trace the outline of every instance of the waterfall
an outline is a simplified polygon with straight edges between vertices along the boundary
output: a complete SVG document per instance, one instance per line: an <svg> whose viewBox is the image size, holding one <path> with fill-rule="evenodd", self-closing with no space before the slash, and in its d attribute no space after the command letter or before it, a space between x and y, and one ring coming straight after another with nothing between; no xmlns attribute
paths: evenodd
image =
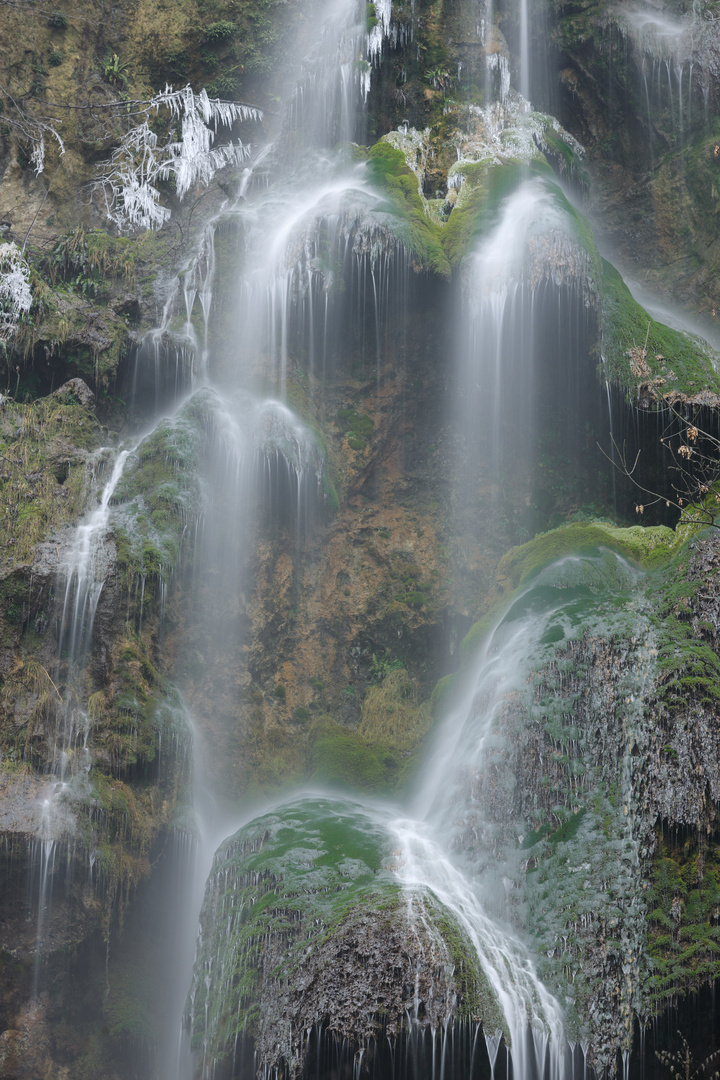
<svg viewBox="0 0 720 1080"><path fill-rule="evenodd" d="M513 552L490 580L502 555L598 502L599 470L585 467L601 422L620 432L619 384L607 360L601 381L595 371L604 324L602 267L591 233L567 189L581 172L582 147L529 99L546 95L540 6L525 0L417 13L414 5L335 0L312 8L274 89L286 102L232 178L224 177L208 220L194 219L183 258L157 287L156 325L137 346L126 376L130 442L88 455L86 512L57 548L57 659L34 672L44 707L32 737L48 743L47 774L34 790L28 884L35 962L26 966L31 1005L39 1009L53 985L47 954L80 952L67 911L81 902L93 934L95 981L85 996L125 1056L117 1071L160 1080L425 1080L584 1080L616 1052L628 1080L634 1021L642 1012L644 884L653 841L637 764L650 746L660 771L665 750L650 742L644 713L658 668L658 631L639 571L614 550L643 555L669 544L662 528L634 546L609 525L571 523L564 539ZM675 19L645 5L623 4L612 18L640 62L648 127L664 112L680 143L695 129L706 79L705 32L694 15ZM444 53L413 38L437 19L465 51L449 72ZM316 763L336 754L352 779L361 774L364 796L339 794ZM373 746L360 698L384 694L382 721L398 742ZM230 19L211 24L201 55L208 64L241 33ZM590 475L587 494L553 504L553 493ZM604 968L585 972L582 961L602 934ZM385 777L416 776L404 802ZM379 488L394 506L386 524L372 504ZM426 397L424 416L408 407L416 385ZM579 669L601 674L582 697ZM439 672L452 688L426 701ZM425 503L417 494L429 474L437 487ZM325 670L337 686L336 700L323 696ZM412 708L413 730L394 726ZM612 1005L600 1016L603 979Z"/></svg>
<svg viewBox="0 0 720 1080"><path fill-rule="evenodd" d="M707 124L707 102L712 72L717 64L717 37L711 22L701 17L695 6L686 14L679 18L653 4L634 3L624 5L617 11L617 20L621 33L627 37L635 53L637 69L647 110L650 153L655 153L658 133L682 147L693 132Z"/></svg>
<svg viewBox="0 0 720 1080"><path fill-rule="evenodd" d="M243 234L235 355L220 363L221 379L238 372L247 386L262 370L283 398L296 375L290 360L302 353L311 382L326 373L344 344L369 321L375 327L369 346L380 373L384 338L393 315L393 296L408 291L398 272L408 256L364 168L316 150L317 130L306 138L313 152L287 177L270 150L262 168L271 170L267 183L244 182L244 202L233 210ZM568 296L574 320L583 325L593 289L587 259L568 225L558 194L539 180L526 180L509 196L491 233L479 244L464 271L464 327L456 410L465 439L467 467L472 472L479 453L474 437L481 399L492 417L501 416L511 400L531 455L533 406L539 394L534 382L542 373L534 342L554 317L552 344L565 340L556 378L573 369L582 334L568 339L560 296ZM444 744L434 753L435 768L420 797L427 811L413 819L362 808L358 810L398 853L390 870L406 895L408 924L421 940L429 926L424 897L441 906L470 944L494 998L515 1076L563 1079L568 1062L562 1007L540 979L533 957L492 892L497 882L487 863L457 858L454 820L465 794L455 786L452 754ZM245 997L233 990L234 975L255 955L252 934L243 946L242 913L251 908L265 880L236 861L262 849L265 823L258 819L257 834L238 832L218 847L208 881L187 1020L203 1078L245 1059ZM225 670L236 670L230 626L243 620L245 581L242 558L253 542L244 530L249 506L247 424L230 398L218 414L218 452L209 473L215 492L206 510L200 536L192 648L202 651L202 697L188 703L198 716ZM462 751L481 777L485 742L491 739L519 657L526 652L529 623L525 620L483 672L468 704L468 744ZM289 115L295 130L306 127L306 95L321 92L328 104L317 110L326 132L345 114L344 31L340 33L338 76L322 65L297 89ZM531 108L510 92L508 62L499 51L488 49L488 70L499 75L499 106L488 106L491 136L499 142L513 123L520 127ZM279 433L286 465L296 459L297 492L310 471L306 436L283 407L267 402L259 407ZM295 1026L283 1035L285 1066L299 1069L303 1055L320 1054L320 1031L315 1042ZM202 736L218 758L232 714L228 704L218 699L219 714ZM456 1022L450 1001L434 1003L433 1036ZM528 86L528 5L523 3L521 88ZM517 143L531 157L542 129L530 118ZM275 811L288 814L290 832L297 817L314 812L311 798ZM491 1068L495 1068L501 1037L494 1025L484 1032ZM265 456L262 475L269 480L261 501L273 502L273 460ZM388 32L390 13L377 5L378 22L369 38L374 57L378 27ZM416 1008L408 1017L408 1037L426 1027ZM486 430L490 444L507 449L506 439ZM278 1054L262 1038L256 1052ZM278 1067L277 1056L262 1060L266 1070ZM503 450L498 450L493 468L497 474ZM356 1072L365 1070L361 1050ZM271 833L279 819L270 815Z"/></svg>
<svg viewBox="0 0 720 1080"><path fill-rule="evenodd" d="M72 804L85 793L92 764L90 749L91 722L82 693L82 680L93 638L93 626L101 594L112 565L106 546L111 499L121 477L129 452L124 450L115 457L110 476L100 489L98 505L78 526L64 553L65 558L58 571L58 588L64 587L64 597L57 635L59 657L53 679L45 672L54 693L53 707L54 723L48 739L48 780L44 788L30 875L37 878L37 893L33 900L37 907L35 958L32 985L33 998L37 998L41 985L41 966L46 943L46 920L51 913L53 885L65 847L75 839L78 830ZM96 465L101 473L112 453L106 448L97 454ZM62 679L61 664L68 674ZM64 687L62 695L57 683Z"/></svg>
<svg viewBox="0 0 720 1080"><path fill-rule="evenodd" d="M71 663L74 658L82 655L87 649L92 638L93 624L107 569L107 560L104 556L103 546L110 516L110 502L122 475L129 451L123 450L116 457L109 480L103 487L98 507L90 515L87 521L79 525L72 543L67 553L67 561L64 571L66 582L59 636L59 649L68 653Z"/></svg>
<svg viewBox="0 0 720 1080"><path fill-rule="evenodd" d="M401 850L398 875L409 893L421 888L429 888L465 929L499 1003L508 1028L513 1070L520 1076L543 1075L547 1066L553 1080L563 1080L565 1065L565 1043L562 1011L558 1003L542 984L528 951L511 931L485 909L471 880L452 862L445 845L437 839L443 833L428 824L401 818L391 826ZM528 1023L533 1037L527 1040Z"/></svg>

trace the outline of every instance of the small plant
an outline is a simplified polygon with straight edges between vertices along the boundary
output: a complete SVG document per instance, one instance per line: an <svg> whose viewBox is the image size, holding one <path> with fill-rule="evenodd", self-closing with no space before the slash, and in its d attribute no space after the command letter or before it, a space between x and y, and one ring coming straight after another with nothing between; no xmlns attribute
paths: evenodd
<svg viewBox="0 0 720 1080"><path fill-rule="evenodd" d="M204 41L209 42L224 40L234 36L237 32L238 28L233 22L226 20L221 20L210 24L205 30L204 35Z"/></svg>
<svg viewBox="0 0 720 1080"><path fill-rule="evenodd" d="M50 28L56 30L64 30L67 26L67 18L65 14L61 12L56 12L49 15L47 22Z"/></svg>
<svg viewBox="0 0 720 1080"><path fill-rule="evenodd" d="M718 1080L720 1076L720 1068L713 1072L710 1066L717 1064L720 1058L720 1051L716 1051L708 1056L705 1060L696 1066L687 1041L680 1031L677 1032L682 1043L682 1048L674 1052L666 1051L656 1051L656 1058L669 1069L674 1080L694 1080L702 1075L709 1080Z"/></svg>
<svg viewBox="0 0 720 1080"><path fill-rule="evenodd" d="M372 436L373 428L372 420L369 416L362 414L351 408L341 408L337 414L338 421L345 426L346 433L350 449L357 451L364 449Z"/></svg>
<svg viewBox="0 0 720 1080"><path fill-rule="evenodd" d="M391 659L387 656L378 658L373 652L371 659L372 660L371 673L371 678L378 682L380 682L388 675L392 672L403 669L403 663L399 658Z"/></svg>
<svg viewBox="0 0 720 1080"><path fill-rule="evenodd" d="M720 0L705 0L701 5L701 11L704 18L711 21L720 20Z"/></svg>
<svg viewBox="0 0 720 1080"><path fill-rule="evenodd" d="M242 65L235 65L235 66L217 75L208 88L208 92L214 97L223 98L232 98L237 92L239 79L242 72Z"/></svg>
<svg viewBox="0 0 720 1080"><path fill-rule="evenodd" d="M303 706L298 706L294 712L294 717L298 722L303 723L307 722L309 718L309 713L308 709Z"/></svg>
<svg viewBox="0 0 720 1080"><path fill-rule="evenodd" d="M275 694L278 699L283 702L286 700L286 687L282 684L277 684L275 690Z"/></svg>
<svg viewBox="0 0 720 1080"><path fill-rule="evenodd" d="M206 68L213 70L219 67L220 61L218 57L214 51L206 45L200 48L200 57L201 61Z"/></svg>
<svg viewBox="0 0 720 1080"><path fill-rule="evenodd" d="M452 83L452 78L449 71L440 68L436 68L426 72L424 77L432 84L434 89L438 89L445 90Z"/></svg>
<svg viewBox="0 0 720 1080"><path fill-rule="evenodd" d="M125 86L128 80L126 72L130 65L129 62L123 62L117 53L113 52L109 58L103 61L103 74L107 82L116 87Z"/></svg>
<svg viewBox="0 0 720 1080"><path fill-rule="evenodd" d="M57 67L61 65L63 61L63 54L58 50L53 49L49 54L48 58L48 62L50 66Z"/></svg>

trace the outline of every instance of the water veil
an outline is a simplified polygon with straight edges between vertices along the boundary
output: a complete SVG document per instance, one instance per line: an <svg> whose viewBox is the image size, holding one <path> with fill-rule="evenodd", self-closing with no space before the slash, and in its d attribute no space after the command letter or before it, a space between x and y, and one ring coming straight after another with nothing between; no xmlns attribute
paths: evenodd
<svg viewBox="0 0 720 1080"><path fill-rule="evenodd" d="M562 1008L540 979L530 952L503 913L501 845L490 846L498 869L487 856L471 860L456 839L458 822L475 813L465 784L454 781L454 753L472 760L475 785L487 769L485 747L498 737L498 718L518 676L518 660L544 629L548 614L514 623L511 634L498 631L475 665L479 673L445 727L465 732L461 751L451 735L440 743L418 800L426 812L400 818L392 808L329 801L317 793L270 809L220 845L207 882L192 990L185 1015L202 1077L242 1074L252 1067L297 1071L313 1060L322 1073L334 1057L361 1076L386 1051L371 1037L360 1051L336 1037L331 1049L322 1028L285 1018L283 980L269 971L268 954L281 947L285 937L269 929L267 939L246 918L263 897L281 896L292 942L329 886L302 856L304 850L326 851L328 821L339 820L330 866L342 860L370 866L375 856L354 854L355 839L364 829L384 854L375 873L405 896L401 917L422 953L444 949L431 913L442 909L468 945L489 992L488 1016L497 1018L482 1030L487 1059L493 1071L503 1035L515 1076L563 1078L574 1063L565 1039ZM225 685L243 615L243 575L237 553L253 550L250 542L238 543L249 520L278 501L300 536L305 508L322 490L322 456L317 446L283 405L229 393L236 371L247 386L270 378L281 399L287 391L291 357L303 355L311 384L339 360L340 350L369 323L375 330L359 345L381 359L386 314L408 286L398 271L409 257L363 167L326 150L327 131L352 131L346 93L364 89L350 81L342 49L356 31L349 26L340 33L337 67L332 69L333 48L296 90L279 146L300 130L305 141L291 178L284 176L272 147L243 186L243 202L233 208L243 244L236 337L242 343L239 358L220 359L219 377L225 387L209 475L214 494L201 529L191 650L203 664L210 639L212 660L189 707L197 716L210 698L213 685ZM458 410L470 469L479 454L476 420L480 397L492 397L489 425L479 431L484 446L503 446L502 434L491 427L512 401L532 453L532 401L537 397L535 341L551 321L555 340L563 338L565 311L543 301L545 288L569 292L580 322L585 318L584 265L549 189L529 177L501 208L499 223L465 267L466 337L461 348ZM433 1070L458 1066L449 1040L457 1022L453 993L437 986L433 1007L417 988L392 1068L394 1075L403 1053L414 1070L429 1052ZM302 893L313 898L300 908L288 866L257 861L276 843L287 843L308 870ZM242 986L252 984L260 965L275 997L259 1002L262 1017L278 1016L277 1030L264 1020L254 1042L245 1035L257 1004ZM254 423L269 433L250 499L245 443ZM217 695L202 740L218 736L213 758L223 743L217 713L232 706ZM480 1028L468 1018L466 1036L456 1036L472 1072ZM565 342L561 363L573 368L578 341ZM496 826L475 816L473 827L481 839ZM320 92L324 103L310 109L307 102ZM342 1028L338 1001L330 1008ZM438 1049L426 1050L430 1030Z"/></svg>

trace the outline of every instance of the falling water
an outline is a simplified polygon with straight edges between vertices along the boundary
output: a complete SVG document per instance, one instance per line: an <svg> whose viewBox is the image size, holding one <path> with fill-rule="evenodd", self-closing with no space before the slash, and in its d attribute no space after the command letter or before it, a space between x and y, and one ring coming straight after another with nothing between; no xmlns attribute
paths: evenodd
<svg viewBox="0 0 720 1080"><path fill-rule="evenodd" d="M647 112L650 152L654 153L658 125L663 136L683 145L689 133L707 122L706 107L711 73L716 64L716 36L711 22L702 18L694 8L680 19L650 4L628 3L617 10L618 25L634 47Z"/></svg>
<svg viewBox="0 0 720 1080"><path fill-rule="evenodd" d="M548 1035L550 1039L549 1076L555 1080L564 1080L565 1048L562 1010L557 1002L540 981L529 953L516 936L485 909L472 882L450 859L446 846L437 839L443 833L432 824L402 818L392 825L396 840L402 851L398 874L411 896L415 890L428 888L454 916L466 932L498 1001L507 1024L514 1072L521 1077L544 1074ZM527 1040L528 1021L533 1039Z"/></svg>
<svg viewBox="0 0 720 1080"><path fill-rule="evenodd" d="M103 545L106 535L110 514L110 502L122 475L129 451L123 450L116 457L110 478L103 488L98 507L92 512L87 521L78 526L74 539L67 552L64 574L66 584L59 636L59 649L73 658L83 654L87 649L91 639L94 619L108 567L108 561Z"/></svg>
<svg viewBox="0 0 720 1080"><path fill-rule="evenodd" d="M226 368L246 384L268 369L280 397L285 395L290 379L289 357L304 352L311 377L324 373L348 338L347 312L367 304L374 313L375 333L372 346L380 359L384 320L393 309L388 294L399 278L387 266L408 264L403 248L388 229L388 207L380 206L364 169L315 152L286 179L269 152L264 165L276 170L269 185L244 184L246 201L236 210L243 230L245 258L241 267L238 325L239 356ZM545 282L567 289L583 312L587 293L586 267L555 196L539 181L527 181L505 203L499 224L477 251L466 275L467 335L460 391L470 432L479 397L494 397L491 415L498 415L521 395L528 413L519 410L521 426L531 430L535 338L547 307L539 298ZM453 768L443 746L423 796L427 814L384 821L391 842L401 850L396 872L405 889L412 918L414 897L429 890L453 915L473 946L502 1012L515 1076L526 1078L546 1075L562 1080L566 1064L562 1009L540 980L531 954L499 910L494 876L455 857L448 843L457 806L448 806L441 793L462 799L453 783ZM189 708L197 714L229 670L239 679L234 644L246 613L242 559L252 546L247 526L261 473L248 480L247 462L258 460L249 436L247 398L236 398L217 411L218 448L209 471L214 492L205 514L197 562L205 571L197 578L192 647L212 655ZM190 1023L202 1029L202 1076L213 1075L217 1017L233 1007L228 979L235 961L222 944L218 953L197 963L194 988L188 1005ZM468 735L478 774L482 773L482 749L493 733L509 675L526 649L528 624L522 624L484 676L489 692L481 710L472 705L472 733ZM267 402L260 407L280 436L289 504L301 515L301 487L310 475L316 492L321 469L308 440L286 410ZM297 91L290 114L295 130L306 126L305 97L323 87L330 104L319 112L326 132L345 115L344 32L341 36L339 78L322 66ZM222 728L231 725L230 704L216 698L214 723L205 726L202 739L213 744L212 759L221 760ZM222 868L234 841L219 851L206 890L212 904L227 884ZM273 500L273 468L265 450L263 503ZM221 940L229 942L237 914L229 892L223 902L228 922ZM488 49L499 71L502 101L510 94L502 55ZM495 1065L501 1037L492 1030L484 1033L492 1069ZM528 6L523 3L523 80L527 80ZM382 7L378 25L390 24ZM477 457L468 446L469 468ZM207 943L199 942L199 956L204 956ZM497 663L506 674L497 679Z"/></svg>
<svg viewBox="0 0 720 1080"><path fill-rule="evenodd" d="M520 79L518 88L521 95L529 100L530 96L531 75L530 64L530 35L529 12L529 0L519 0L520 13L519 18L520 43L519 58Z"/></svg>
<svg viewBox="0 0 720 1080"><path fill-rule="evenodd" d="M98 505L78 526L65 552L65 560L58 570L59 583L65 585L62 612L58 629L59 658L54 679L45 673L54 694L53 711L55 720L48 757L49 778L45 785L31 877L37 879L37 895L33 899L37 906L36 944L32 988L33 998L38 994L43 953L46 946L46 920L51 908L53 883L61 848L76 833L76 824L68 800L78 795L87 783L92 764L89 746L91 723L87 708L81 705L82 696L81 683L84 665L91 645L96 611L112 562L105 547L110 515L110 502L122 475L129 451L121 451L115 458L110 477L102 487ZM63 694L58 690L61 663L66 665L68 673ZM105 464L111 451L105 449L97 453L97 463Z"/></svg>

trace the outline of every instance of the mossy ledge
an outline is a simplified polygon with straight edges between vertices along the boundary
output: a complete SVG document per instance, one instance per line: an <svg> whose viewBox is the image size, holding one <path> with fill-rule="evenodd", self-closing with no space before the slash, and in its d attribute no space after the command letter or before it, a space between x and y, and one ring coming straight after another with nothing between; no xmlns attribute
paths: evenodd
<svg viewBox="0 0 720 1080"><path fill-rule="evenodd" d="M601 284L603 320L603 362L601 368L602 377L626 390L630 399L645 408L657 408L664 398L686 400L690 403L717 407L720 403L720 379L713 365L711 349L699 339L653 320L634 298L617 270L603 258Z"/></svg>
<svg viewBox="0 0 720 1080"><path fill-rule="evenodd" d="M605 548L615 551L645 570L665 566L686 538L684 529L675 531L666 526L644 527L640 526L620 527L608 522L595 521L591 522L576 522L537 536L526 544L512 549L502 558L497 569L495 587L485 603L486 609L479 620L473 624L461 644L461 657L464 665L474 656L480 643L499 616L500 609L507 605L513 593L531 580L534 575L554 561L594 549Z"/></svg>

